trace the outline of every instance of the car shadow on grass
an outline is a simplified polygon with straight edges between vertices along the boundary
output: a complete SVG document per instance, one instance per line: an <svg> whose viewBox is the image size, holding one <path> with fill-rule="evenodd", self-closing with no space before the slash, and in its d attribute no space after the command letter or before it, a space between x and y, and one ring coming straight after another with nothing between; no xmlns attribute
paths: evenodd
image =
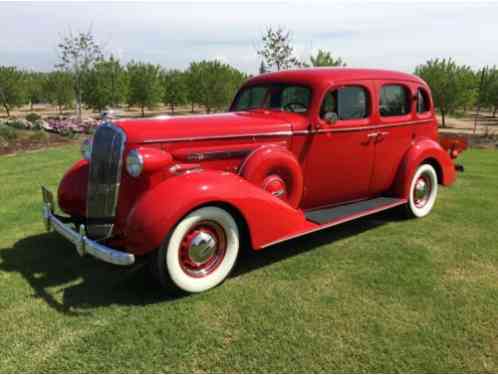
<svg viewBox="0 0 498 375"><path fill-rule="evenodd" d="M144 262L135 266L123 268L106 264L89 257L80 258L72 245L56 233L52 232L27 237L15 243L13 247L0 249L0 272L17 272L28 282L35 292L34 297L41 298L50 306L61 313L69 315L87 314L91 308L113 305L144 305L177 300L188 296L162 289L150 274L148 268ZM247 273L283 260L306 253L322 245L331 244L341 239L360 234L391 221L396 214L385 212L344 224L270 247L260 252L244 251L231 277L239 277Z"/></svg>

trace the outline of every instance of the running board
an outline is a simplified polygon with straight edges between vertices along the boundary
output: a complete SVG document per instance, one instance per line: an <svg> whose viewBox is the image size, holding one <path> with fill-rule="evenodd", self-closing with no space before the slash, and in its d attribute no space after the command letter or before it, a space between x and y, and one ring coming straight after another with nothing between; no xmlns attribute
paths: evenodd
<svg viewBox="0 0 498 375"><path fill-rule="evenodd" d="M357 202L334 207L315 210L305 212L305 216L307 220L317 224L329 226L336 225L385 210L408 203L406 199L393 198L387 197L376 198Z"/></svg>

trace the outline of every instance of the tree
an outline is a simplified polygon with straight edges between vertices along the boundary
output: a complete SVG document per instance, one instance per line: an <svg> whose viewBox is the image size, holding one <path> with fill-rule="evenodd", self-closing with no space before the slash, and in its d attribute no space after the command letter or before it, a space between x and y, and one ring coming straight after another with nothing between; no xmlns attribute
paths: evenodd
<svg viewBox="0 0 498 375"><path fill-rule="evenodd" d="M486 67L480 70L477 74L479 77L480 82L479 87L478 101L479 105L482 105L491 109L494 117L496 117L498 106L498 69L494 66L491 68Z"/></svg>
<svg viewBox="0 0 498 375"><path fill-rule="evenodd" d="M456 82L457 90L461 93L458 96L456 106L458 108L463 108L464 114L468 108L475 105L478 97L478 80L475 72L468 66L458 66L456 73Z"/></svg>
<svg viewBox="0 0 498 375"><path fill-rule="evenodd" d="M102 111L110 106L114 107L126 100L127 86L127 78L125 69L118 60L112 56L107 60L103 60L96 62L93 68L87 72L83 85L83 94L82 98L84 103L95 110Z"/></svg>
<svg viewBox="0 0 498 375"><path fill-rule="evenodd" d="M263 64L270 68L273 68L278 71L288 69L297 66L301 66L301 63L293 56L294 52L291 42L291 36L289 31L285 31L281 26L274 31L272 27L268 27L262 38L263 44L263 48L256 53L263 59Z"/></svg>
<svg viewBox="0 0 498 375"><path fill-rule="evenodd" d="M346 65L345 61L340 57L336 59L332 56L330 52L321 49L320 48L315 56L310 56L310 62L312 66L317 67L327 67L325 66L334 67L345 67Z"/></svg>
<svg viewBox="0 0 498 375"><path fill-rule="evenodd" d="M60 63L55 66L72 74L76 101L77 115L79 120L81 120L81 108L83 92L83 83L86 75L97 61L103 60L103 54L101 49L90 29L88 32L80 32L75 35L71 32L65 36L58 45L60 56Z"/></svg>
<svg viewBox="0 0 498 375"><path fill-rule="evenodd" d="M25 74L20 70L12 66L0 66L0 103L5 110L9 118L10 116L10 112L13 107L19 106L25 103Z"/></svg>
<svg viewBox="0 0 498 375"><path fill-rule="evenodd" d="M267 73L267 69L265 64L262 60L259 68L259 74L263 74Z"/></svg>
<svg viewBox="0 0 498 375"><path fill-rule="evenodd" d="M175 108L176 106L184 104L187 102L187 91L186 78L185 74L178 70L171 70L163 72L161 81L163 88L163 103L170 106L171 113L174 114Z"/></svg>
<svg viewBox="0 0 498 375"><path fill-rule="evenodd" d="M43 87L45 83L46 79L46 74L39 72L27 72L25 76L25 80L26 98L30 105L31 112L33 109L33 104L37 104L41 103L47 99L44 96L44 92Z"/></svg>
<svg viewBox="0 0 498 375"><path fill-rule="evenodd" d="M129 85L127 103L131 106L137 105L141 110L142 116L145 116L144 108L154 108L161 100L161 93L162 95L160 75L161 70L159 66L148 63L136 62L132 61L127 65L128 79Z"/></svg>
<svg viewBox="0 0 498 375"><path fill-rule="evenodd" d="M426 64L417 66L414 73L419 76L427 82L431 88L435 104L442 116L442 127L446 127L446 115L453 112L472 96L475 89L474 85L469 78L468 72L471 70L466 66L459 66L450 58L448 59L436 59L427 61Z"/></svg>
<svg viewBox="0 0 498 375"><path fill-rule="evenodd" d="M45 96L49 102L57 106L60 114L64 107L69 107L73 104L75 97L73 82L73 79L70 73L63 71L54 71L49 73L45 82L43 90Z"/></svg>
<svg viewBox="0 0 498 375"><path fill-rule="evenodd" d="M200 95L201 87L200 83L202 74L201 69L200 63L192 62L189 67L185 74L185 81L187 89L186 94L186 99L191 105L191 112L194 113L194 108L195 104L200 104Z"/></svg>
<svg viewBox="0 0 498 375"><path fill-rule="evenodd" d="M198 63L193 63L195 69L198 73L197 90L199 103L205 107L208 114L213 110L218 110L227 106L242 83L246 78L244 74L232 67L217 60L211 61L202 61Z"/></svg>

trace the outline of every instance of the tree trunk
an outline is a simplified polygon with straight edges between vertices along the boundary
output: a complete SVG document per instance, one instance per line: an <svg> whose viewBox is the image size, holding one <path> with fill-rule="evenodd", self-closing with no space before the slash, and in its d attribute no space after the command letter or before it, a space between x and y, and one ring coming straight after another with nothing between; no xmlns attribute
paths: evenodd
<svg viewBox="0 0 498 375"><path fill-rule="evenodd" d="M30 111L33 112L33 103L34 102L30 101Z"/></svg>
<svg viewBox="0 0 498 375"><path fill-rule="evenodd" d="M498 109L498 105L496 105L494 106L493 115L492 115L494 119L496 116L497 111Z"/></svg>
<svg viewBox="0 0 498 375"><path fill-rule="evenodd" d="M78 121L81 121L82 117L81 108L82 97L81 92L81 74L78 74L77 79L76 89L77 93L76 97L77 105L77 117Z"/></svg>
<svg viewBox="0 0 498 375"><path fill-rule="evenodd" d="M4 108L7 114L8 119L10 117L10 113L9 106L5 103L3 103Z"/></svg>
<svg viewBox="0 0 498 375"><path fill-rule="evenodd" d="M145 116L144 106L141 106L141 111L142 117L146 117Z"/></svg>
<svg viewBox="0 0 498 375"><path fill-rule="evenodd" d="M171 102L170 107L171 114L174 114L175 112L175 107L173 103L172 104Z"/></svg>
<svg viewBox="0 0 498 375"><path fill-rule="evenodd" d="M445 116L445 112L442 108L441 110L442 124L442 128L445 128L446 127Z"/></svg>

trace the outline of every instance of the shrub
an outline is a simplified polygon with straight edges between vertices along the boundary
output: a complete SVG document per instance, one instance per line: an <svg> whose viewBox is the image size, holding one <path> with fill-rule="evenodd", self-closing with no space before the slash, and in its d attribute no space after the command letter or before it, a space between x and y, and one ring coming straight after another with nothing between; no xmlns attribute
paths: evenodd
<svg viewBox="0 0 498 375"><path fill-rule="evenodd" d="M98 123L96 120L89 119L81 122L75 119L70 118L68 119L48 119L48 128L52 131L57 133L63 136L73 137L77 133L82 133L91 134Z"/></svg>
<svg viewBox="0 0 498 375"><path fill-rule="evenodd" d="M17 134L15 130L8 126L3 124L0 124L0 137L6 140L7 141L11 141L16 139L17 138Z"/></svg>
<svg viewBox="0 0 498 375"><path fill-rule="evenodd" d="M12 128L25 130L27 129L31 129L32 125L31 122L28 121L24 119L11 119L13 120L8 120L5 124L10 127Z"/></svg>
<svg viewBox="0 0 498 375"><path fill-rule="evenodd" d="M34 123L42 118L41 117L39 114L35 113L29 113L26 117L25 116L26 120L32 123Z"/></svg>

